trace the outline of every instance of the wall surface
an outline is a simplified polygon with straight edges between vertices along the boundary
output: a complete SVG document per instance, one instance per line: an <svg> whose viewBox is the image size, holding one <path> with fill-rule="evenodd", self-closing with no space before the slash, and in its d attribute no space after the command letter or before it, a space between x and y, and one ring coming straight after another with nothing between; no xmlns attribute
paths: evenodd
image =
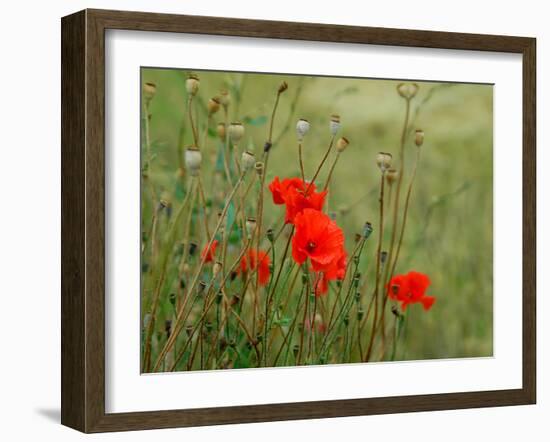
<svg viewBox="0 0 550 442"><path fill-rule="evenodd" d="M85 436L59 425L60 387L60 17L86 7L267 19L532 36L538 38L538 114L539 226L538 347L539 363L538 404L534 406L275 423L90 436L97 440L182 440L251 440L257 438L268 441L311 439L318 441L341 439L430 441L497 440L547 440L550 431L544 421L550 413L550 386L546 375L550 365L550 326L543 316L550 306L545 294L550 288L550 279L542 272L549 262L550 236L543 226L549 221L550 207L543 190L550 185L550 176L542 173L550 159L543 147L550 143L550 129L543 123L550 119L550 86L543 80L550 76L550 30L544 2L528 0L521 2L485 2L465 0L451 4L439 1L360 2L349 0L330 2L300 2L285 0L252 2L211 0L207 2L89 0L35 2L21 0L4 4L2 9L0 86L1 156L0 191L2 207L0 221L0 270L1 318L0 410L2 417L0 432L3 440L45 439L60 441L82 440Z"/></svg>

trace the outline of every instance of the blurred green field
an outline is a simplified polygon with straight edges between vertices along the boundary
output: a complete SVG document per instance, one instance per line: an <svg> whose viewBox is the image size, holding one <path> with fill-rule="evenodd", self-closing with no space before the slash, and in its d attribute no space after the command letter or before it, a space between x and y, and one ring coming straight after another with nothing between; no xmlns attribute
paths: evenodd
<svg viewBox="0 0 550 442"><path fill-rule="evenodd" d="M428 274L433 282L427 294L436 296L437 302L428 313L418 305L411 306L403 350L397 359L422 359L491 356L493 351L492 238L493 157L492 153L493 89L491 85L450 84L419 82L420 90L412 102L412 129L421 128L426 133L419 170L413 192L408 222L397 273L415 270ZM200 92L198 98L198 123L202 137L206 120L206 100L225 88L231 93L230 121L242 121L246 127L245 144L260 157L267 134L269 117L278 85L285 79L290 88L282 95L274 130L274 141L266 181L270 182L275 177L299 176L295 123L298 118L308 119L312 126L303 144L306 177L313 174L330 141L328 126L330 114L339 114L342 122L341 133L352 142L340 159L334 173L328 205L346 234L348 251L352 248L355 233L360 232L365 221L370 221L378 229L378 189L380 174L375 162L377 151L388 151L397 156L405 109L404 101L396 92L397 81L193 71L200 75ZM157 84L157 92L150 109L152 115L150 127L154 158L151 179L177 200L177 171L182 162L183 147L192 144L192 135L187 125L185 80L189 71L142 68L142 81ZM283 209L272 204L268 197L265 208L267 225L271 225L280 219ZM368 244L368 271L373 272L376 242ZM411 170L415 146L411 141L406 147L408 169ZM208 194L210 192L209 165L202 170ZM142 216L146 220L151 210L144 202ZM318 180L321 184L326 176L326 165ZM224 118L221 112L213 117L216 123ZM208 141L213 147L218 141L212 136ZM405 186L410 175L405 174ZM143 200L148 199L144 189Z"/></svg>

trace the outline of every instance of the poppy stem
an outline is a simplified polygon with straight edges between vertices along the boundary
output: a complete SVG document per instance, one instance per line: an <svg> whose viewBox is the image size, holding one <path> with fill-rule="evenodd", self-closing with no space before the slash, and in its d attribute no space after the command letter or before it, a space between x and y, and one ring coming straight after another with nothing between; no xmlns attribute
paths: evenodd
<svg viewBox="0 0 550 442"><path fill-rule="evenodd" d="M340 152L337 152L337 154L332 164L324 186L323 191L326 191L330 183L334 170L340 155Z"/></svg>
<svg viewBox="0 0 550 442"><path fill-rule="evenodd" d="M378 318L378 307L379 287L380 283L381 251L384 227L384 195L385 173L385 169L383 169L381 174L379 202L380 206L379 231L378 244L376 259L376 275L374 299L374 316L367 352L365 358L365 362L368 362L370 358L373 346Z"/></svg>
<svg viewBox="0 0 550 442"><path fill-rule="evenodd" d="M316 171L307 188L306 189L305 194L307 195L310 189L314 184L317 177L328 157L332 149L334 142L335 137L333 135L332 137L329 146L324 155Z"/></svg>
<svg viewBox="0 0 550 442"><path fill-rule="evenodd" d="M393 209L392 230L389 251L382 281L383 286L386 286L393 275L393 271L389 272L394 255L394 251L398 225L398 217L400 198L400 193L404 177L405 169L405 157L404 153L405 149L406 139L408 131L411 102L412 97L405 99L406 107L404 120L401 135L399 156L400 168L397 180L397 185L395 193ZM384 298L382 306L381 327L385 329L385 313L387 302L387 294ZM383 336L383 341L385 341L385 333Z"/></svg>
<svg viewBox="0 0 550 442"><path fill-rule="evenodd" d="M194 95L190 94L188 102L188 114L191 127L193 135L194 143L196 147L199 147L199 142L197 130L194 123L193 113L193 109L192 105L193 101L193 96Z"/></svg>
<svg viewBox="0 0 550 442"><path fill-rule="evenodd" d="M305 182L305 177L303 161L302 154L302 142L299 142L298 146L299 160L301 175L302 181Z"/></svg>

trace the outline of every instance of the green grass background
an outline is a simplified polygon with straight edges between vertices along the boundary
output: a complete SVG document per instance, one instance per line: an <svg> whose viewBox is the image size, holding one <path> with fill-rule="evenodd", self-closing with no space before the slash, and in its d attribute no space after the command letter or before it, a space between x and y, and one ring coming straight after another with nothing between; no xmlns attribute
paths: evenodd
<svg viewBox="0 0 550 442"><path fill-rule="evenodd" d="M397 273L415 270L427 273L433 281L428 293L438 299L431 311L425 313L419 305L413 305L409 313L408 324L398 359L416 359L491 356L492 352L493 299L492 288L493 138L493 89L491 85L453 84L419 82L419 92L412 102L412 129L422 128L426 133L416 182L414 187L405 237ZM333 113L340 114L342 123L341 133L352 142L341 157L334 173L328 205L346 234L348 251L352 249L354 236L368 219L378 230L378 186L380 174L375 162L377 151L388 151L397 157L405 110L404 100L395 92L398 81L193 71L200 76L200 89L197 101L199 127L202 136L206 119L204 110L207 99L218 94L222 87L231 92L230 121L243 121L246 127L245 144L260 157L267 135L269 118L278 85L285 79L290 88L282 95L274 131L275 144L271 153L267 181L276 176L299 176L297 148L294 126L297 118L307 118L312 125L303 145L306 176L313 174L329 143L329 116ZM189 71L165 69L142 68L142 82L155 82L158 91L151 105L151 134L154 156L151 179L176 200L177 167L181 162L183 148L193 142L187 122L185 80ZM369 281L373 281L375 240L371 238L367 253L366 270ZM272 204L268 194L265 216L269 224L278 220L283 209ZM407 168L411 170L415 147L410 136L406 148ZM208 194L210 166L205 164L203 171ZM142 218L149 219L150 208L143 204ZM221 110L214 118L214 122L224 121ZM208 142L213 150L217 140L211 136ZM317 180L323 184L328 166ZM406 172L404 186L410 180Z"/></svg>

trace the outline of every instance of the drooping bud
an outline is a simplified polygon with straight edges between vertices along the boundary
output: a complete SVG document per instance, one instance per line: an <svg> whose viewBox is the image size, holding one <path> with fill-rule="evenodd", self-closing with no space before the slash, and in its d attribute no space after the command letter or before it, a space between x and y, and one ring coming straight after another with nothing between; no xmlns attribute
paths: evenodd
<svg viewBox="0 0 550 442"><path fill-rule="evenodd" d="M283 81L280 85L278 89L278 93L280 94L284 92L288 89L288 85L286 81Z"/></svg>
<svg viewBox="0 0 550 442"><path fill-rule="evenodd" d="M339 130L341 126L340 121L340 116L335 114L334 114L330 116L330 121L329 125L330 129L330 132L334 137L336 134Z"/></svg>
<svg viewBox="0 0 550 442"><path fill-rule="evenodd" d="M380 171L384 172L391 167L392 157L393 156L389 153L383 152L378 152L376 160L378 167L382 170Z"/></svg>
<svg viewBox="0 0 550 442"><path fill-rule="evenodd" d="M296 126L296 130L298 141L303 141L303 139L306 134L309 130L310 128L310 124L307 120L303 119L299 119Z"/></svg>
<svg viewBox="0 0 550 442"><path fill-rule="evenodd" d="M347 147L349 145L349 141L346 137L343 137L339 138L336 144L336 148L339 153L343 152Z"/></svg>
<svg viewBox="0 0 550 442"><path fill-rule="evenodd" d="M244 172L246 172L250 170L254 167L256 163L254 154L253 153L249 151L244 151L241 157L241 167Z"/></svg>
<svg viewBox="0 0 550 442"><path fill-rule="evenodd" d="M190 96L194 96L197 94L199 87L200 81L198 76L194 74L190 74L187 79L186 82L186 88L187 92Z"/></svg>
<svg viewBox="0 0 550 442"><path fill-rule="evenodd" d="M267 238L272 244L274 240L274 232L272 228L269 228L266 233Z"/></svg>
<svg viewBox="0 0 550 442"><path fill-rule="evenodd" d="M229 127L229 135L230 139L233 144L238 144L244 135L245 129L244 131L244 126L239 122L232 122Z"/></svg>
<svg viewBox="0 0 550 442"><path fill-rule="evenodd" d="M423 146L422 145L424 141L424 132L423 130L417 129L415 132L415 143L417 147Z"/></svg>
<svg viewBox="0 0 550 442"><path fill-rule="evenodd" d="M209 99L207 106L208 110L208 114L211 115L215 114L219 110L220 106L220 101L218 97L213 97Z"/></svg>
<svg viewBox="0 0 550 442"><path fill-rule="evenodd" d="M200 151L196 146L191 146L186 149L185 154L185 165L187 169L191 176L196 176L199 174L202 160L202 156Z"/></svg>

